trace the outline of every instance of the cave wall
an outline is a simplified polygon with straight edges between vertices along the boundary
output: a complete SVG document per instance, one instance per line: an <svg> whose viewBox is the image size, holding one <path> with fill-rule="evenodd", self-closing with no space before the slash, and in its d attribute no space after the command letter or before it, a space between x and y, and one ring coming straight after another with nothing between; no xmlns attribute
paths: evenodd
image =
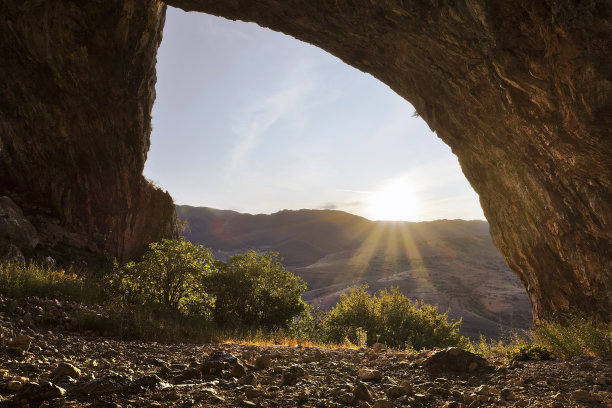
<svg viewBox="0 0 612 408"><path fill-rule="evenodd" d="M608 0L569 1L525 0L324 0L167 0L168 5L256 23L318 46L382 81L414 105L420 115L458 157L464 173L480 197L496 245L523 282L532 301L535 317L550 316L572 307L595 313L608 322L612 317L612 159L611 4ZM126 0L81 2L64 0L55 2L32 1L3 3L0 29L1 71L5 79L0 100L1 188L28 205L33 202L53 209L62 224L87 234L108 234L106 248L127 258L154 237L170 233L170 197L148 187L141 175L148 147L156 49L160 41L164 8L158 1Z"/></svg>
<svg viewBox="0 0 612 408"><path fill-rule="evenodd" d="M3 77L0 92L0 196L9 195L29 215L41 236L42 244L60 251L88 252L94 254L106 251L122 259L128 259L139 254L149 241L172 235L174 228L174 205L169 194L152 186L141 176L149 147L152 107L155 97L155 62L165 17L165 6L162 2L145 0L121 1L64 1L4 1L0 7L0 71Z"/></svg>

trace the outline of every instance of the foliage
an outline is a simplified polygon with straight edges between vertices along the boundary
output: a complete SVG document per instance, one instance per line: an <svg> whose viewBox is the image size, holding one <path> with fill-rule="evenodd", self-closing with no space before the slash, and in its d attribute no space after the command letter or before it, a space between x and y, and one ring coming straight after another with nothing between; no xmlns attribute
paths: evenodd
<svg viewBox="0 0 612 408"><path fill-rule="evenodd" d="M324 335L324 323L327 313L319 307L317 306L306 305L305 310L293 319L286 331L287 336L296 340L298 343L306 341L312 343L321 344L325 343L326 339Z"/></svg>
<svg viewBox="0 0 612 408"><path fill-rule="evenodd" d="M371 335L378 333L377 310L377 302L367 291L368 286L364 285L357 287L351 288L348 294L342 294L339 302L328 313L324 325L324 329L326 333L326 337L331 341L339 343L346 340L353 344L358 344L357 333L357 327ZM371 344L374 342L367 341Z"/></svg>
<svg viewBox="0 0 612 408"><path fill-rule="evenodd" d="M520 348L532 345L533 343L533 338L529 333L519 332L516 328L509 331L503 330L503 326L500 330L500 338L496 340L487 338L481 334L478 341L473 346L474 351L485 356L507 357L516 354Z"/></svg>
<svg viewBox="0 0 612 408"><path fill-rule="evenodd" d="M535 336L539 343L549 348L555 356L563 358L569 358L582 355L589 355L607 358L612 357L612 325L600 322L580 312L573 312L556 321L549 321L543 320L535 324Z"/></svg>
<svg viewBox="0 0 612 408"><path fill-rule="evenodd" d="M356 342L356 346L362 348L367 347L367 332L363 329L361 327L357 327L355 331Z"/></svg>
<svg viewBox="0 0 612 408"><path fill-rule="evenodd" d="M207 287L208 291L215 296L213 316L216 323L220 326L240 324L248 326L258 326L269 329L278 328L287 328L295 317L305 312L307 307L301 297L306 288L306 284L300 279L284 268L276 253L259 254L251 250L245 253L233 256L226 263L220 262L216 263L215 271L210 276Z"/></svg>
<svg viewBox="0 0 612 408"><path fill-rule="evenodd" d="M49 266L41 266L36 264L14 263L0 263L0 292L8 296L18 298L28 296L35 296L88 303L94 303L101 300L102 292L97 283L78 276L70 270L57 269Z"/></svg>
<svg viewBox="0 0 612 408"><path fill-rule="evenodd" d="M143 256L141 261L128 263L121 268L117 267L111 275L107 276L106 286L112 297L124 305L132 305L154 307L186 315L205 315L210 307L210 300L204 290L207 276L211 273L213 262L210 250L200 245L195 245L181 238L176 240L166 239L149 245L149 249Z"/></svg>
<svg viewBox="0 0 612 408"><path fill-rule="evenodd" d="M419 349L427 348L456 346L466 348L470 347L470 342L459 334L460 321L448 320L448 312L439 314L435 306L428 305L423 302L414 302L399 292L399 288L393 288L389 291L385 290L379 291L378 295L371 295L367 290L368 286L364 285L350 289L348 294L341 295L340 302L329 312L325 321L325 328L328 339L333 342L341 342L346 337L352 344L358 344L362 341L357 334L365 332L367 336L367 344L370 345L378 341L385 343L389 346Z"/></svg>
<svg viewBox="0 0 612 408"><path fill-rule="evenodd" d="M547 347L540 345L529 344L531 345L521 345L516 350L507 350L507 358L510 360L526 361L529 360L548 360L552 358L552 355L550 351Z"/></svg>

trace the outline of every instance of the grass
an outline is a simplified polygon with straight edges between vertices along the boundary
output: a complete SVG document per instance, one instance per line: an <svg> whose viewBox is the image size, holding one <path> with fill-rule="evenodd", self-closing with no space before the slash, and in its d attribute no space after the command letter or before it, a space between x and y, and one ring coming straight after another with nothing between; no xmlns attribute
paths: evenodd
<svg viewBox="0 0 612 408"><path fill-rule="evenodd" d="M475 351L486 356L505 357L510 360L545 360L551 358L569 359L578 356L592 356L606 358L612 358L612 325L600 322L580 312L573 312L564 316L563 320L555 321L541 320L535 324L531 332L521 334L516 330L496 341L487 339L482 336L473 346Z"/></svg>
<svg viewBox="0 0 612 408"><path fill-rule="evenodd" d="M19 298L30 296L34 296L62 300L68 300L88 304L98 303L102 298L102 288L92 280L78 275L70 270L59 270L34 264L14 263L0 263L0 292L8 297Z"/></svg>
<svg viewBox="0 0 612 408"><path fill-rule="evenodd" d="M517 354L521 348L530 346L533 342L532 338L529 335L529 333L522 333L517 330L513 330L509 332L502 332L502 337L498 340L488 339L484 336L481 335L478 341L473 344L473 351L486 357L505 357L511 359L511 356Z"/></svg>
<svg viewBox="0 0 612 408"><path fill-rule="evenodd" d="M577 356L587 355L607 358L612 357L612 325L599 322L583 313L577 312L572 312L564 317L562 322L556 321L541 321L536 324L534 329L535 337L539 343L548 347L555 356L566 359Z"/></svg>

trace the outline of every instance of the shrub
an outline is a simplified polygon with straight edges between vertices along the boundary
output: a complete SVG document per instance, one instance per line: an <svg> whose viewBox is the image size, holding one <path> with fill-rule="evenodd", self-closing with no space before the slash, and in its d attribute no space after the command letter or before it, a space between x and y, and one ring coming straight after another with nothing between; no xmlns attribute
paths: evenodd
<svg viewBox="0 0 612 408"><path fill-rule="evenodd" d="M461 321L448 320L448 312L439 314L435 306L428 305L423 302L414 302L399 292L399 288L393 288L389 291L385 290L379 291L378 296L367 293L367 284L350 290L348 294L343 294L340 301L329 313L325 321L325 329L330 342L342 342L345 337L354 345L364 341L358 337L357 333L367 333L367 344L370 345L377 341L383 342L392 347L403 347L413 349L456 346L469 349L470 344L467 338L460 336L459 331Z"/></svg>
<svg viewBox="0 0 612 408"><path fill-rule="evenodd" d="M361 339L358 339L357 333L357 329L364 331L370 336L367 340L368 345L374 343L373 336L379 332L377 305L376 298L372 297L367 291L368 285L362 285L362 286L351 288L347 294L343 293L338 303L328 313L324 323L325 336L329 341L337 343L342 343L346 340L353 344L359 344Z"/></svg>
<svg viewBox="0 0 612 408"><path fill-rule="evenodd" d="M546 346L530 344L532 345L521 345L516 349L507 351L507 358L510 360L526 361L529 360L548 360L552 358L552 355Z"/></svg>
<svg viewBox="0 0 612 408"><path fill-rule="evenodd" d="M306 288L306 284L300 279L284 268L276 253L259 254L252 249L244 254L232 256L226 263L220 262L216 263L215 271L210 276L207 287L209 292L215 296L213 316L216 323L221 326L241 324L248 326L260 326L267 329L280 328L287 328L294 317L306 311L306 306L301 297Z"/></svg>
<svg viewBox="0 0 612 408"><path fill-rule="evenodd" d="M195 245L181 238L176 240L166 239L149 245L149 249L143 256L141 261L128 263L121 268L117 268L106 278L106 286L112 297L124 305L151 306L172 312L178 312L184 315L199 315L206 314L210 306L210 300L204 290L206 277L211 272L213 261L210 250L200 245Z"/></svg>
<svg viewBox="0 0 612 408"><path fill-rule="evenodd" d="M604 357L612 357L612 326L589 317L583 313L577 312L573 312L556 321L550 321L542 320L536 323L534 328L535 336L539 343L548 347L556 357L569 358L576 356L585 355Z"/></svg>

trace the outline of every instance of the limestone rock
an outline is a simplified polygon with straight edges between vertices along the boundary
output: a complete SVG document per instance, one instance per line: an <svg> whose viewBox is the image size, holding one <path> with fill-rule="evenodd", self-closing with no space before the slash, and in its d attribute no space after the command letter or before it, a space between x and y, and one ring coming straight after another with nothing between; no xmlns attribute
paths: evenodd
<svg viewBox="0 0 612 408"><path fill-rule="evenodd" d="M234 377L238 378L242 377L246 375L246 368L242 363L238 361L233 366L231 370L231 375Z"/></svg>
<svg viewBox="0 0 612 408"><path fill-rule="evenodd" d="M449 348L435 352L425 360L424 367L430 371L437 372L447 371L456 372L472 372L476 370L487 366L486 360L480 356L459 348L453 347L449 347Z"/></svg>
<svg viewBox="0 0 612 408"><path fill-rule="evenodd" d="M4 196L0 198L0 261L19 262L24 262L25 258L22 251L31 251L38 245L39 239L36 229L24 215L22 211L9 197Z"/></svg>
<svg viewBox="0 0 612 408"><path fill-rule="evenodd" d="M271 356L269 355L260 355L255 361L255 367L260 370L266 369L270 367L271 361Z"/></svg>
<svg viewBox="0 0 612 408"><path fill-rule="evenodd" d="M358 376L360 380L365 381L380 381L382 378L382 373L379 371L366 368L363 368L358 371Z"/></svg>
<svg viewBox="0 0 612 408"><path fill-rule="evenodd" d="M33 249L38 245L39 239L35 228L25 217L22 211L9 197L4 196L0 198L0 239L6 239L18 247L23 248Z"/></svg>
<svg viewBox="0 0 612 408"><path fill-rule="evenodd" d="M139 256L149 242L175 235L174 208L170 195L147 182L142 175L148 149L155 80L155 57L165 17L165 4L160 1L138 0L119 4L104 2L92 7L79 7L72 3L44 3L4 2L0 7L3 18L0 24L0 53L4 57L0 68L6 85L0 92L2 103L0 119L0 195L10 195L25 212L37 214L43 223L56 225L75 235L62 234L70 242L54 242L53 234L45 234L51 246L62 248L76 244L78 249L97 248L100 253L105 250L122 260Z"/></svg>
<svg viewBox="0 0 612 408"><path fill-rule="evenodd" d="M6 383L6 389L10 392L15 392L22 388L23 384L19 381L11 380Z"/></svg>
<svg viewBox="0 0 612 408"><path fill-rule="evenodd" d="M297 384L297 382L303 378L307 377L305 370L300 366L296 364L292 364L287 370L283 370L280 385L283 386L292 386Z"/></svg>
<svg viewBox="0 0 612 408"><path fill-rule="evenodd" d="M21 334L11 339L7 342L7 350L14 354L22 354L28 351L33 338L25 334Z"/></svg>
<svg viewBox="0 0 612 408"><path fill-rule="evenodd" d="M173 378L172 382L176 384L178 384L182 383L186 381L195 380L201 380L202 378L202 373L201 369L197 368L190 368L185 370L181 373L175 377Z"/></svg>
<svg viewBox="0 0 612 408"><path fill-rule="evenodd" d="M19 248L6 240L0 239L0 261L4 261L14 263L22 263L26 261L25 257Z"/></svg>
<svg viewBox="0 0 612 408"><path fill-rule="evenodd" d="M229 370L238 363L237 357L223 350L219 350L221 351L216 351L209 356L207 360L202 363L201 368L203 374L211 374L216 375L220 374L225 370Z"/></svg>
<svg viewBox="0 0 612 408"><path fill-rule="evenodd" d="M40 383L26 382L19 390L12 400L18 403L26 403L31 406L35 406L43 401L59 398L66 394L66 390L49 382L40 381Z"/></svg>
<svg viewBox="0 0 612 408"><path fill-rule="evenodd" d="M381 399L374 401L374 408L393 408L396 406L395 405L392 401Z"/></svg>
<svg viewBox="0 0 612 408"><path fill-rule="evenodd" d="M71 393L92 395L112 393L123 389L130 386L132 383L132 376L121 374L110 374L103 377L92 380L83 384L80 384L71 389Z"/></svg>
<svg viewBox="0 0 612 408"><path fill-rule="evenodd" d="M54 369L50 376L52 380L56 379L60 377L67 376L75 379L79 378L81 374L81 370L70 363L66 362L62 362Z"/></svg>
<svg viewBox="0 0 612 408"><path fill-rule="evenodd" d="M601 401L601 397L598 394L594 393L584 390L576 390L571 394L571 398L575 401L590 403L594 403L599 402Z"/></svg>
<svg viewBox="0 0 612 408"><path fill-rule="evenodd" d="M403 381L398 385L394 385L389 388L386 392L387 396L391 398L398 398L407 395L411 393L413 389L411 385L408 381Z"/></svg>
<svg viewBox="0 0 612 408"><path fill-rule="evenodd" d="M353 390L353 394L355 398L355 399L363 401L372 401L374 396L372 390L370 386L362 382L358 382L354 387Z"/></svg>

